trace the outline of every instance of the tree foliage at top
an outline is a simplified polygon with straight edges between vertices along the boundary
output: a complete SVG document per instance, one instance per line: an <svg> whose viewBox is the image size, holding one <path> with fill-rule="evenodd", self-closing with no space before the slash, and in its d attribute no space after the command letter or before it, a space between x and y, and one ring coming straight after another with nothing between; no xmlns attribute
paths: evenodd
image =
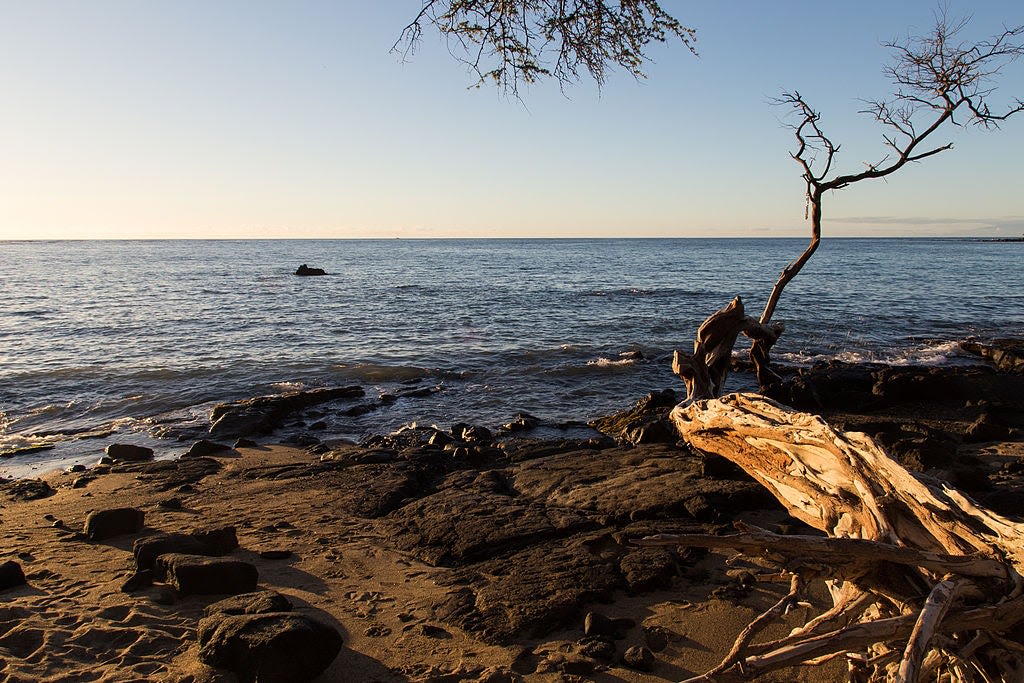
<svg viewBox="0 0 1024 683"><path fill-rule="evenodd" d="M618 66L637 78L645 78L644 65L649 59L645 51L650 44L678 39L693 53L696 36L694 29L685 27L654 0L424 0L417 16L403 30L394 48L407 54L417 46L425 25L434 27L446 38L450 51L477 76L476 86L490 82L506 93L517 94L519 83L533 83L544 77L553 77L562 86L579 80L585 72L601 87L605 83L610 70Z"/></svg>

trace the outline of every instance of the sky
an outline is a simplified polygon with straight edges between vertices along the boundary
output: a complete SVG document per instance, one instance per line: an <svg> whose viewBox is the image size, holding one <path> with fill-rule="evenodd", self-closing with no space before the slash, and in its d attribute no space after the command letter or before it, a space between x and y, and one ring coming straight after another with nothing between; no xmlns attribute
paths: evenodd
<svg viewBox="0 0 1024 683"><path fill-rule="evenodd" d="M799 90L822 114L822 126L840 146L839 168L856 172L883 155L878 127L860 111L864 100L885 97L891 90L881 71L889 55L881 42L931 28L936 2L914 0L804 1L662 2L683 24L698 29L696 58L679 44L652 47L645 81L615 72L602 89L585 79L563 92L552 82L521 89L519 100L475 81L429 28L415 54L404 60L390 49L420 6L419 0L172 0L0 0L0 239L577 237L806 236L801 171L789 156L795 139L774 99L784 89ZM1024 114L996 132L949 130L955 148L881 181L860 183L825 198L825 236L1005 235L1024 234ZM949 13L972 16L968 37L987 37L1024 21L1020 0L950 1ZM995 101L1024 96L1024 61L1003 72Z"/></svg>

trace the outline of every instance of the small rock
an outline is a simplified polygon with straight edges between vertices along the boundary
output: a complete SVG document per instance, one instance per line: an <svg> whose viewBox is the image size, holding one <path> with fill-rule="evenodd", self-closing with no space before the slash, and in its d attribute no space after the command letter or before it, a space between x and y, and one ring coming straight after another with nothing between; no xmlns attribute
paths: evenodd
<svg viewBox="0 0 1024 683"><path fill-rule="evenodd" d="M204 611L204 616L212 616L217 614L228 615L251 614L260 614L276 612L291 612L292 606L286 597L272 590L263 590L236 595L215 602L207 606Z"/></svg>
<svg viewBox="0 0 1024 683"><path fill-rule="evenodd" d="M76 478L72 481L71 488L74 489L78 489L85 488L90 482L94 481L95 477L89 476L85 476Z"/></svg>
<svg viewBox="0 0 1024 683"><path fill-rule="evenodd" d="M153 584L153 575L152 570L146 569L137 571L123 583L120 589L122 592L129 593L145 588Z"/></svg>
<svg viewBox="0 0 1024 683"><path fill-rule="evenodd" d="M207 556L179 554L172 553L159 556L154 564L154 575L156 579L164 581L183 594L234 594L250 592L256 588L258 581L258 571L254 565L240 560L213 558Z"/></svg>
<svg viewBox="0 0 1024 683"><path fill-rule="evenodd" d="M310 267L306 264L301 264L294 274L297 276L322 276L327 274L326 271L320 268Z"/></svg>
<svg viewBox="0 0 1024 683"><path fill-rule="evenodd" d="M671 640L673 633L661 625L645 625L643 628L644 638L648 648L654 652L660 652L666 648Z"/></svg>
<svg viewBox="0 0 1024 683"><path fill-rule="evenodd" d="M453 637L448 631L440 627L427 624L423 624L421 627L421 632L424 636L436 639L449 639Z"/></svg>
<svg viewBox="0 0 1024 683"><path fill-rule="evenodd" d="M652 671L656 661L654 655L647 647L641 646L635 646L626 650L623 656L623 663L629 667L639 671Z"/></svg>
<svg viewBox="0 0 1024 683"><path fill-rule="evenodd" d="M253 448L258 446L258 443L250 439L246 438L240 438L235 441L233 447L234 449L247 448Z"/></svg>
<svg viewBox="0 0 1024 683"><path fill-rule="evenodd" d="M26 583L25 577L22 568L17 562L11 561L5 561L0 566L0 591L8 589Z"/></svg>
<svg viewBox="0 0 1024 683"><path fill-rule="evenodd" d="M91 512L85 519L84 533L90 540L98 541L120 535L136 533L144 527L144 512L134 508L118 508Z"/></svg>
<svg viewBox="0 0 1024 683"><path fill-rule="evenodd" d="M165 509L172 510L183 510L183 504L181 499L175 497L175 498L166 499L158 502L158 507Z"/></svg>
<svg viewBox="0 0 1024 683"><path fill-rule="evenodd" d="M977 420L968 427L966 435L967 442L979 442L1003 440L1010 436L1010 430L1004 422L996 418L989 413L983 413Z"/></svg>
<svg viewBox="0 0 1024 683"><path fill-rule="evenodd" d="M108 466L114 464L114 458L107 456L101 456L95 465L100 466Z"/></svg>
<svg viewBox="0 0 1024 683"><path fill-rule="evenodd" d="M154 452L152 448L130 444L121 444L115 443L109 445L105 448L105 452L109 457L119 461L138 462L153 460Z"/></svg>
<svg viewBox="0 0 1024 683"><path fill-rule="evenodd" d="M164 554L172 553L209 556L223 556L238 547L234 526L216 529L196 531L191 534L157 534L137 539L133 544L132 550L138 569L147 569L152 568L157 557Z"/></svg>
<svg viewBox="0 0 1024 683"><path fill-rule="evenodd" d="M231 450L231 446L204 439L202 439L192 444L188 451L181 456L187 458L200 457L205 457L216 453L220 453Z"/></svg>
<svg viewBox="0 0 1024 683"><path fill-rule="evenodd" d="M612 637L615 630L611 619L599 613L593 612L589 612L586 616L584 622L584 634L589 637Z"/></svg>
<svg viewBox="0 0 1024 683"><path fill-rule="evenodd" d="M259 551L259 556L264 559L279 560L290 558L292 555L292 551L285 549L268 549Z"/></svg>
<svg viewBox="0 0 1024 683"><path fill-rule="evenodd" d="M86 471L87 468L82 464L74 464L67 468L66 472L73 473L77 473L81 472Z"/></svg>
<svg viewBox="0 0 1024 683"><path fill-rule="evenodd" d="M586 637L574 643L577 653L583 656L607 662L613 661L616 654L616 646L611 642L603 638Z"/></svg>

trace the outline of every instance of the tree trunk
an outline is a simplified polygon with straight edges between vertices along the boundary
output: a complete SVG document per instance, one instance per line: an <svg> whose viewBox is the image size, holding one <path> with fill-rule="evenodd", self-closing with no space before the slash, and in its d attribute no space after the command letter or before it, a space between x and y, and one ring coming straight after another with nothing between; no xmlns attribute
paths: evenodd
<svg viewBox="0 0 1024 683"><path fill-rule="evenodd" d="M835 432L819 417L795 411L754 394L734 394L724 398L677 405L670 416L683 439L699 450L730 459L772 492L793 516L826 533L830 537L780 536L741 524L737 536L660 536L641 541L649 545L668 544L734 548L761 556L805 579L824 577L832 580L833 609L774 643L750 645L754 635L778 611L778 605L749 626L720 666L697 680L744 681L771 670L844 654L861 680L915 681L926 675L935 680L986 680L981 673L1006 681L1017 680L1024 667L1024 647L1011 643L1005 634L1024 621L1024 527L987 510L948 485L909 473L864 434ZM795 600L801 584L795 580L788 600Z"/></svg>

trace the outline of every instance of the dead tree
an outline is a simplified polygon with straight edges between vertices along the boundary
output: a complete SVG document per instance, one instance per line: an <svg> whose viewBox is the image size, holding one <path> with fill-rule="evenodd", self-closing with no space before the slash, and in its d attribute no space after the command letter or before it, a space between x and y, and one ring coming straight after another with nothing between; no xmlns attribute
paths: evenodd
<svg viewBox="0 0 1024 683"><path fill-rule="evenodd" d="M791 154L803 171L812 242L776 281L760 319L746 316L739 298L707 319L699 329L693 355L677 352L673 369L687 383L688 399L670 414L680 436L697 450L722 456L738 465L775 495L790 513L828 536L780 536L741 524L737 535L723 537L699 535L653 537L642 543L733 548L791 572L791 589L781 600L744 629L721 664L693 681L745 681L777 669L846 657L852 681L1024 681L1024 527L990 512L946 484L910 474L865 434L836 432L816 416L796 412L753 393L720 397L733 345L740 333L754 338L751 351L762 384L773 375L766 370L769 351L783 328L770 322L783 290L813 254L820 243L823 195L861 181L886 177L906 166L952 149L952 142L935 140L937 132L950 126L973 125L991 129L1024 109L1019 98L998 111L991 109L992 81L1005 65L1024 54L1024 26L1005 30L989 42L957 43L966 22L952 23L941 15L931 35L889 44L897 56L887 72L897 87L892 99L870 102L867 110L883 127L888 155L859 172L838 175L833 168L839 148L820 128L820 115L795 91L781 98L796 113L797 150ZM808 583L815 579L827 580L834 607L779 640L755 643L755 636L799 599Z"/></svg>
<svg viewBox="0 0 1024 683"><path fill-rule="evenodd" d="M475 84L492 83L502 91L517 96L519 83L531 84L545 77L553 77L562 87L579 79L582 73L590 74L599 87L603 85L610 69L617 66L637 78L643 78L648 45L675 39L695 53L696 30L684 26L661 7L657 0L608 1L604 0L516 0L503 2L472 0L422 0L421 10L402 32L393 49L405 55L414 50L422 35L424 25L431 25L443 35L453 55L468 66L477 79Z"/></svg>
<svg viewBox="0 0 1024 683"><path fill-rule="evenodd" d="M977 42L958 42L968 20L954 22L940 14L931 34L885 44L894 52L894 60L883 69L895 86L895 93L887 100L870 101L863 113L869 113L883 128L882 138L888 153L856 173L837 173L834 167L839 148L820 126L821 117L798 91L785 92L777 103L790 109L795 118L793 129L798 144L791 155L800 167L805 185L807 215L811 229L811 241L798 258L785 267L772 289L758 322L764 329L769 326L784 288L800 271L819 246L822 228L823 201L826 194L865 180L885 178L912 163L919 162L953 148L952 142L935 140L940 132L956 126L972 126L995 130L1001 123L1024 109L1024 101L1018 98L996 110L991 102L995 89L993 82L1004 67L1024 54L1024 26L1006 29L990 40ZM766 334L754 338L750 351L762 390L777 378L769 369L770 350L779 335ZM731 354L731 348L703 350L718 358ZM715 391L710 384L691 393L702 396Z"/></svg>
<svg viewBox="0 0 1024 683"><path fill-rule="evenodd" d="M817 416L797 412L755 394L734 394L723 398L679 405L670 416L682 438L698 450L730 459L767 488L795 516L828 536L780 536L741 523L738 534L727 536L684 535L650 537L641 544L729 548L757 557L791 573L791 591L744 630L719 666L691 681L744 681L781 668L820 663L835 657L846 657L854 681L1024 681L1024 640L1018 630L1024 622L1024 527L987 510L946 484L909 473L864 434L836 432ZM782 639L754 644L754 637L800 598L813 579L827 579L834 606Z"/></svg>

